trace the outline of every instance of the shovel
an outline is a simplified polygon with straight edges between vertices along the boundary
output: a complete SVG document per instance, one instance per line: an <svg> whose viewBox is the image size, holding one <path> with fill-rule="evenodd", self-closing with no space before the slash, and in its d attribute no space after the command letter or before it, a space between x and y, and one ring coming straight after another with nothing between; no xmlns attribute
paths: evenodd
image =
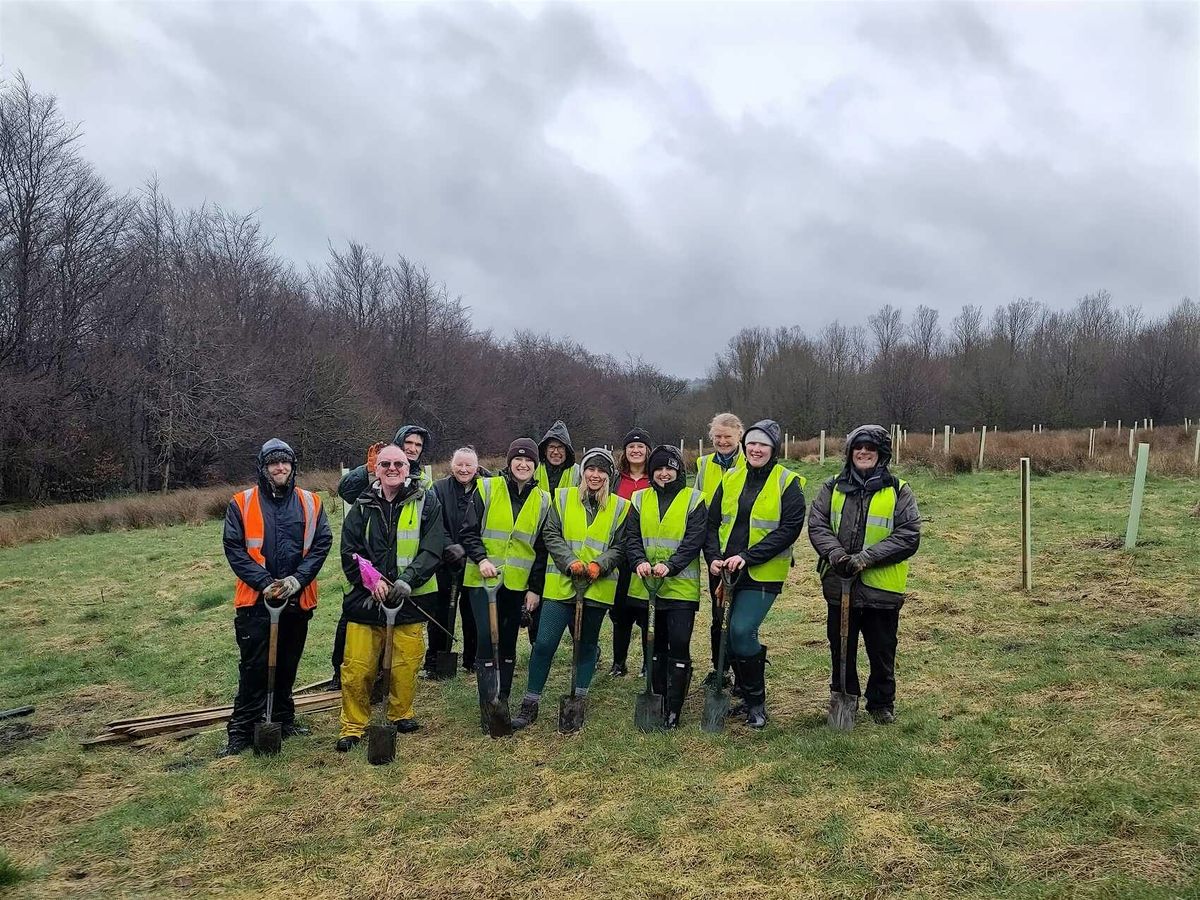
<svg viewBox="0 0 1200 900"><path fill-rule="evenodd" d="M655 602L664 579L660 577L647 577L642 579L648 593L648 612L646 638L647 653L645 690L636 697L634 724L642 732L662 730L665 724L664 707L664 697L653 692L654 642Z"/></svg>
<svg viewBox="0 0 1200 900"><path fill-rule="evenodd" d="M436 655L435 662L435 678L439 680L453 679L458 672L459 654L451 650L439 650ZM455 574L453 588L450 593L449 626L448 630L451 636L451 647L453 646L455 626L455 621L460 589L460 582Z"/></svg>
<svg viewBox="0 0 1200 900"><path fill-rule="evenodd" d="M386 712L390 690L393 649L392 640L395 622L400 606L388 606L385 602L383 609L386 620L385 641L381 674L383 700L379 707L381 715L373 716L374 721L367 726L365 733L367 748L367 761L373 765L383 765L391 763L395 759L396 745L396 727L387 719Z"/></svg>
<svg viewBox="0 0 1200 900"><path fill-rule="evenodd" d="M576 597L573 634L571 687L570 694L561 698L559 713L559 733L566 734L577 732L582 728L584 722L586 699L577 695L577 678L584 598L589 582L586 578L574 578L573 583Z"/></svg>
<svg viewBox="0 0 1200 900"><path fill-rule="evenodd" d="M724 568L721 574L722 616L717 665L716 672L721 674L706 689L705 700L701 718L701 729L707 733L718 733L723 732L730 705L730 696L725 687L724 671L728 644L728 635L730 612L733 602L735 579Z"/></svg>
<svg viewBox="0 0 1200 900"><path fill-rule="evenodd" d="M857 695L846 694L847 657L852 579L842 578L841 583L840 620L840 692L831 691L828 724L831 728L841 731L851 731L854 727L859 699Z"/></svg>
<svg viewBox="0 0 1200 900"><path fill-rule="evenodd" d="M282 611L287 604L285 600L273 606L264 593L263 600L270 617L270 625L266 706L264 720L256 723L253 738L253 749L256 755L275 755L281 751L282 732L281 723L273 722L273 708L277 661L279 622Z"/></svg>
<svg viewBox="0 0 1200 900"><path fill-rule="evenodd" d="M488 585L485 579L485 589L487 593L490 633L493 650L492 666L493 676L495 680L491 698L485 706L485 711L489 735L493 738L505 737L512 734L511 714L506 704L499 702L500 682L499 652L498 648L499 634L497 603L497 594L502 580L498 575L494 585Z"/></svg>

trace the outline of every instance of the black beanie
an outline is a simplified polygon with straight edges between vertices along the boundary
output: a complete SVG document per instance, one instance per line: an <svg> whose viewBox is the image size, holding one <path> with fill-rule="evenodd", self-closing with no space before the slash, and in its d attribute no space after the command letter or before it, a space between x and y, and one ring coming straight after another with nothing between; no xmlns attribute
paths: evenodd
<svg viewBox="0 0 1200 900"><path fill-rule="evenodd" d="M651 475L660 468L667 467L672 469L679 473L683 473L683 463L679 448L672 445L659 445L650 453L647 464L647 470Z"/></svg>
<svg viewBox="0 0 1200 900"><path fill-rule="evenodd" d="M645 444L648 449L653 446L651 439L647 432L644 429L636 428L627 433L623 441L622 448L623 449L632 443L639 442Z"/></svg>
<svg viewBox="0 0 1200 900"><path fill-rule="evenodd" d="M521 457L531 459L535 465L538 463L539 454L537 445L531 438L523 437L514 440L510 445L506 459L506 465L511 463L514 458Z"/></svg>

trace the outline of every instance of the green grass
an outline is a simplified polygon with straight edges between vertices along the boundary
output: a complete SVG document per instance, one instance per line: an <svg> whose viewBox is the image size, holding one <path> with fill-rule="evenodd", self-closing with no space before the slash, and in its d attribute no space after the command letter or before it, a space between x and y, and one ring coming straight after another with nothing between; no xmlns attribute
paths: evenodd
<svg viewBox="0 0 1200 900"><path fill-rule="evenodd" d="M20 731L0 722L0 887L17 897L269 894L288 883L299 896L543 897L1172 897L1200 895L1200 625L1195 577L1200 555L1194 479L1150 478L1138 551L1121 551L1131 479L1095 473L1034 479L1035 590L1020 592L1016 477L1002 472L952 478L911 471L926 526L900 625L898 724L884 729L865 719L848 735L824 727L828 672L824 612L806 539L799 544L792 582L762 629L770 651L768 729L703 735L697 725L707 650L707 610L697 620L697 680L679 733L641 735L631 725L638 679L596 679L585 731L569 738L554 733L556 699L567 687L567 647L560 648L541 719L530 732L502 742L480 737L472 682L420 683L417 709L426 729L402 740L396 764L376 770L358 754L334 754L335 713L313 716L314 737L288 741L277 759L214 760L221 732L151 749L82 750L78 743L115 717L227 701L236 686L230 576L220 551L219 523L63 538L0 551L0 708L34 702L38 712ZM303 683L326 676L342 576L330 562L299 678ZM814 494L824 471L801 464Z"/></svg>

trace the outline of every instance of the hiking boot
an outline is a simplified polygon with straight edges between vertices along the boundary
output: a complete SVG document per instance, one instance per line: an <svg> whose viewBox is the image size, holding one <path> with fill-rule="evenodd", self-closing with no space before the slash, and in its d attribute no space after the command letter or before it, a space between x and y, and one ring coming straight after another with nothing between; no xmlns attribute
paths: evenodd
<svg viewBox="0 0 1200 900"><path fill-rule="evenodd" d="M218 758L224 758L238 755L251 747L251 742L243 739L230 738L228 742L217 754Z"/></svg>
<svg viewBox="0 0 1200 900"><path fill-rule="evenodd" d="M523 699L517 716L512 718L512 726L514 730L521 730L533 724L537 721L539 709L539 701L528 698Z"/></svg>
<svg viewBox="0 0 1200 900"><path fill-rule="evenodd" d="M344 753L348 752L360 742L360 737L351 736L339 738L335 745L335 750L340 753Z"/></svg>
<svg viewBox="0 0 1200 900"><path fill-rule="evenodd" d="M335 672L329 681L327 690L332 691L341 691L341 685L340 670Z"/></svg>
<svg viewBox="0 0 1200 900"><path fill-rule="evenodd" d="M304 736L310 736L311 730L305 726L294 723L282 724L281 731L282 737L286 738Z"/></svg>
<svg viewBox="0 0 1200 900"><path fill-rule="evenodd" d="M741 687L741 695L745 703L745 724L750 727L761 728L765 726L767 719L765 704L766 695L765 686L765 673L767 648L763 646L755 656L735 658L735 671L738 683Z"/></svg>
<svg viewBox="0 0 1200 900"><path fill-rule="evenodd" d="M415 732L421 729L422 725L419 721L413 718L404 718L397 720L393 723L398 733L407 734Z"/></svg>
<svg viewBox="0 0 1200 900"><path fill-rule="evenodd" d="M883 725L891 725L896 719L893 708L881 708L867 711L876 724Z"/></svg>
<svg viewBox="0 0 1200 900"><path fill-rule="evenodd" d="M610 668L609 675L614 678L622 678L627 676L628 673L625 662L617 662L615 661Z"/></svg>
<svg viewBox="0 0 1200 900"><path fill-rule="evenodd" d="M747 707L744 724L749 727L759 729L763 728L767 721L767 716L765 708L765 703Z"/></svg>

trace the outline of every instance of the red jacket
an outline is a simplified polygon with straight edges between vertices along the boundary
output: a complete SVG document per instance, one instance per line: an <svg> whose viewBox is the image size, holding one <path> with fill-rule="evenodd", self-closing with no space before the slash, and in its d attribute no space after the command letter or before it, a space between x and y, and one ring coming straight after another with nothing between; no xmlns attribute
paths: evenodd
<svg viewBox="0 0 1200 900"><path fill-rule="evenodd" d="M617 495L627 500L631 498L633 493L650 486L650 481L648 476L644 476L636 479L626 473L620 473L616 488Z"/></svg>

